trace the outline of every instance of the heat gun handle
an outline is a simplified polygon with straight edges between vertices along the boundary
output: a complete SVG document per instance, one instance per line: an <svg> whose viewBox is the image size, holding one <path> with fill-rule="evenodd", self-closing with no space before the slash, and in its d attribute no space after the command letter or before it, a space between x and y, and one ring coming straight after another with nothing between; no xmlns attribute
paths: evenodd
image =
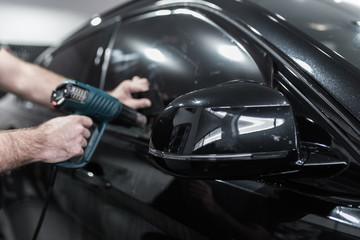
<svg viewBox="0 0 360 240"><path fill-rule="evenodd" d="M84 153L77 162L73 162L70 160L65 161L65 162L58 163L55 165L62 167L72 169L82 168L83 167L90 161L95 150L106 128L108 123L106 122L107 123L102 123L96 126L93 132L92 133L87 146L84 151Z"/></svg>

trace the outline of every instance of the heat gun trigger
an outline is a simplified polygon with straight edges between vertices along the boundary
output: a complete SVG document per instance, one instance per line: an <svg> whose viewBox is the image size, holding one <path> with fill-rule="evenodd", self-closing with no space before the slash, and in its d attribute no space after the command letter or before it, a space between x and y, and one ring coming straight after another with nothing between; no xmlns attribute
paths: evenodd
<svg viewBox="0 0 360 240"><path fill-rule="evenodd" d="M77 114L91 117L97 125L89 140L88 146L85 148L84 153L80 158L80 163L74 163L70 161L66 161L59 164L59 166L70 168L80 168L86 165L90 160L105 130L106 126L110 123L117 125L143 127L146 123L146 117L123 104L117 99L105 92L95 87L72 80L68 80L57 87L55 91L52 93L50 101L55 108L67 114Z"/></svg>

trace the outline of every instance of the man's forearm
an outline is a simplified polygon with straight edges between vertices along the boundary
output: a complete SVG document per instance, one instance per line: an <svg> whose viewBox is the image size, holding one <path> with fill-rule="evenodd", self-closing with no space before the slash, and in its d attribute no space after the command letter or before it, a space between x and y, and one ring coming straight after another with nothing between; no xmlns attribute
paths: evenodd
<svg viewBox="0 0 360 240"><path fill-rule="evenodd" d="M34 128L30 128L26 129L16 130L0 131L0 171L1 173L35 161L36 161L35 155L39 154L41 143L41 138Z"/></svg>
<svg viewBox="0 0 360 240"><path fill-rule="evenodd" d="M34 64L26 62L12 55L4 50L0 50L0 89L9 92L11 92L27 100L46 106L50 106L50 101L49 101L51 92L62 82L66 80L66 78L55 73L47 70Z"/></svg>
<svg viewBox="0 0 360 240"><path fill-rule="evenodd" d="M86 116L74 115L68 115L70 116L57 117L45 122L37 127L24 129L10 130L0 132L0 172L4 172L29 163L37 162L56 163L65 161L74 157L82 155L87 144L87 140L91 134L89 129L93 123L92 119Z"/></svg>

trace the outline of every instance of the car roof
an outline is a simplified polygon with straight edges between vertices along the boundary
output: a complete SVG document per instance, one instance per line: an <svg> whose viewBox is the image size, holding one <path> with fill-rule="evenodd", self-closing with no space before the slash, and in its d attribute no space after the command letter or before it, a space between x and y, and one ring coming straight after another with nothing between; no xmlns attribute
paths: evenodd
<svg viewBox="0 0 360 240"><path fill-rule="evenodd" d="M300 1L296 0L274 0L270 1L262 0L249 0L263 7L281 17L292 25L313 38L341 56L358 68L360 68L360 53L359 49L360 45L360 1L338 0L304 0Z"/></svg>

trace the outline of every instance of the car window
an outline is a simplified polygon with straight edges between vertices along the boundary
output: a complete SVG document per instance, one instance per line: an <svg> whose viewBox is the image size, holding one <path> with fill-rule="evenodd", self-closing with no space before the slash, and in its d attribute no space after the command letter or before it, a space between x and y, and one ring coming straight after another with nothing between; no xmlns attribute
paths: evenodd
<svg viewBox="0 0 360 240"><path fill-rule="evenodd" d="M242 42L236 40L216 24L200 13L187 9L173 9L148 13L126 21L118 28L109 61L108 70L106 75L104 89L109 91L125 79L130 79L135 75L148 78L150 82L150 88L157 90L165 106L178 96L194 90L215 85L224 82L236 79L247 79L264 83L268 82L270 77L264 75L254 57L253 51L247 44L246 39ZM266 59L262 54L261 59Z"/></svg>
<svg viewBox="0 0 360 240"><path fill-rule="evenodd" d="M98 86L99 78L100 78L103 53L107 46L113 27L110 26L85 35L80 38L74 39L69 42L49 55L42 61L42 65L47 68L68 78L88 83L89 84Z"/></svg>

